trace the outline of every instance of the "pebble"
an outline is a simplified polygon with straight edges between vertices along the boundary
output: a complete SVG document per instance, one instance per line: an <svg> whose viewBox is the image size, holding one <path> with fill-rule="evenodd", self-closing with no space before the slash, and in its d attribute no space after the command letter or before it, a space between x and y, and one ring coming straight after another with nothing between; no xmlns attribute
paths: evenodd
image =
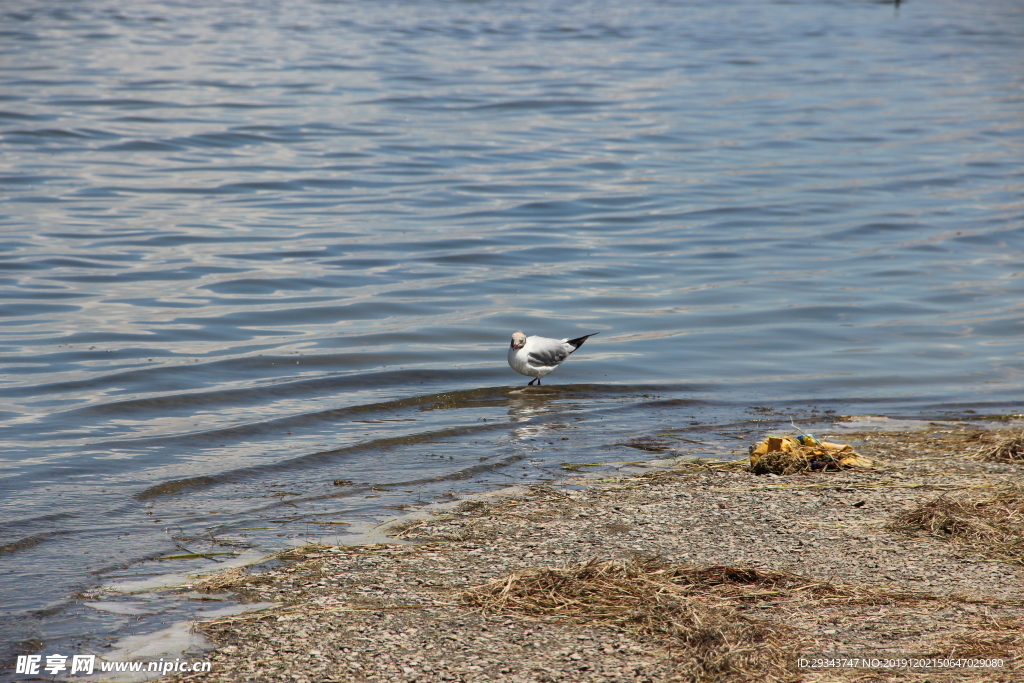
<svg viewBox="0 0 1024 683"><path fill-rule="evenodd" d="M759 603L749 606L751 617L773 619L794 626L817 653L915 655L948 651L966 634L979 635L992 625L992 617L1024 627L1022 567L959 556L951 543L928 535L905 536L884 527L893 514L938 496L945 490L995 486L1020 479L1020 465L979 463L958 450L965 433L952 428L946 433L879 433L843 436L879 464L872 470L759 477L743 471L662 471L624 480L576 479L584 489L567 494L555 486L537 486L527 494L475 504L417 525L393 545L315 548L290 564L248 577L234 587L245 599L284 603L276 612L250 614L200 625L218 646L203 682L240 681L342 680L347 681L475 681L607 683L668 681L677 669L669 645L613 627L467 611L459 602L461 592L525 567L574 566L589 560L655 556L686 566L730 565L793 573L825 581L899 593L927 591L934 600L854 600L799 610ZM922 444L949 457L916 462Z"/></svg>

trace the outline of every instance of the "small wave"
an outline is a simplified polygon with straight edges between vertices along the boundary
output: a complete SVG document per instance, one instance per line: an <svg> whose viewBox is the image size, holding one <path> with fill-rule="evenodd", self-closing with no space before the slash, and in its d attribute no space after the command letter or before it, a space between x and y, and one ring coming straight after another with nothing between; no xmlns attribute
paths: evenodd
<svg viewBox="0 0 1024 683"><path fill-rule="evenodd" d="M136 493L133 498L143 500L163 495L228 483L233 483L276 472L292 471L307 467L311 467L367 451L378 451L417 442L427 442L457 436L507 429L508 425L501 423L493 424L466 426L432 431L414 435L379 439L349 447L312 453L269 464L239 468L211 476L195 477L165 482ZM433 481L436 479L426 479L422 481Z"/></svg>

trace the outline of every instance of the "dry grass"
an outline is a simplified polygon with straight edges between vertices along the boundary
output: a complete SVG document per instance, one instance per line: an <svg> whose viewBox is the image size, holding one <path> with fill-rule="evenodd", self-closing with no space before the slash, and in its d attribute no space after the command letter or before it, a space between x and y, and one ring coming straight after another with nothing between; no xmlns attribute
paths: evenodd
<svg viewBox="0 0 1024 683"><path fill-rule="evenodd" d="M1024 663L1024 620L1017 618L1005 618L1003 619L988 619L983 628L975 628L957 633L946 640L950 657L1004 658L1008 665L1015 669Z"/></svg>
<svg viewBox="0 0 1024 683"><path fill-rule="evenodd" d="M310 556L316 556L331 549L331 546L318 543L311 543L295 547L279 552L274 555L275 558L286 561L301 560L305 559Z"/></svg>
<svg viewBox="0 0 1024 683"><path fill-rule="evenodd" d="M831 583L784 572L769 572L738 566L684 567L650 558L613 561L592 561L575 567L526 569L461 593L461 602L479 610L575 624L603 624L646 637L666 648L673 662L676 680L710 683L753 681L772 683L800 680L805 672L796 668L797 658L815 642L815 624L825 618L835 619L836 609L848 611L871 605L888 605L913 620L933 610L941 610L958 603L977 603L977 599ZM934 646L936 653L953 653L959 656L1003 656L1010 665L1024 660L1019 618L988 621L964 632L955 632ZM850 675L871 678L866 670Z"/></svg>
<svg viewBox="0 0 1024 683"><path fill-rule="evenodd" d="M953 541L967 551L1017 564L1024 564L1024 489L1016 485L1010 485L988 498L975 498L968 495L953 496L945 494L896 516L888 525L890 529L906 533L922 531Z"/></svg>
<svg viewBox="0 0 1024 683"><path fill-rule="evenodd" d="M798 451L771 451L760 457L755 463L750 466L750 471L755 474L774 474L783 476L811 470L811 462L802 454Z"/></svg>
<svg viewBox="0 0 1024 683"><path fill-rule="evenodd" d="M390 537L396 539L403 539L409 537L413 531L431 521L427 519L413 519L391 523L387 528L387 532Z"/></svg>
<svg viewBox="0 0 1024 683"><path fill-rule="evenodd" d="M996 462L1007 462L1024 463L1024 431L1017 434L1002 434L996 442L982 445L975 449L974 454L980 460Z"/></svg>
<svg viewBox="0 0 1024 683"><path fill-rule="evenodd" d="M248 576L245 567L237 567L225 571L216 573L198 580L192 584L192 589L209 592L218 592L243 585L247 583Z"/></svg>
<svg viewBox="0 0 1024 683"><path fill-rule="evenodd" d="M581 624L599 623L625 629L657 640L671 651L681 681L731 681L756 679L767 682L795 680L795 653L800 644L800 632L788 626L743 615L741 606L752 601L775 600L789 592L804 591L811 593L832 592L828 585L785 573L767 573L747 568L720 566L697 569L675 566L652 558L617 561L592 561L575 567L528 569L466 591L461 597L463 603L488 612L514 613L529 617L544 617Z"/></svg>

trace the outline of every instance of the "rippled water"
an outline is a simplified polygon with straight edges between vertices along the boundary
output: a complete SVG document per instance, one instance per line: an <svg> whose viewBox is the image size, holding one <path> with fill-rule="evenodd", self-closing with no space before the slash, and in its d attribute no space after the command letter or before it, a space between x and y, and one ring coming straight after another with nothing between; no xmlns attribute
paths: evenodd
<svg viewBox="0 0 1024 683"><path fill-rule="evenodd" d="M1024 192L1024 6L1016 2L643 2L315 2L27 2L5 7L0 25L0 454L2 642L62 642L95 649L105 636L158 626L90 609L72 596L101 582L196 568L198 561L148 562L184 548L274 547L339 534L326 520L370 525L402 507L497 485L563 475L562 464L646 459L655 454L622 445L635 436L690 430L676 451L734 454L771 419L819 419L822 411L942 412L1020 410L1024 376ZM600 332L538 389L506 367L507 338L518 328L555 338Z"/></svg>

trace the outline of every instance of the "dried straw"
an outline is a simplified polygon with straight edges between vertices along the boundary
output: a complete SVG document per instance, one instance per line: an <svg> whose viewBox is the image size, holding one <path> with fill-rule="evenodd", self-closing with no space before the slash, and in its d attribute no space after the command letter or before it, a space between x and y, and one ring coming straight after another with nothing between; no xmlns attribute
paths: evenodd
<svg viewBox="0 0 1024 683"><path fill-rule="evenodd" d="M904 532L924 531L957 543L967 551L1018 564L1024 564L1024 489L1016 485L1009 485L990 498L978 499L965 495L957 496L943 495L896 516L888 526L892 530Z"/></svg>
<svg viewBox="0 0 1024 683"><path fill-rule="evenodd" d="M705 681L761 680L768 682L793 680L795 675L793 649L795 630L784 625L751 618L740 613L736 606L743 600L777 598L780 590L824 586L792 575L732 567L687 568L670 565L655 558L611 561L591 561L575 567L526 569L467 591L461 595L462 602L483 611L513 613L525 616L554 618L579 624L600 623L626 629L657 639L670 649L682 680Z"/></svg>
<svg viewBox="0 0 1024 683"><path fill-rule="evenodd" d="M981 658L990 658L999 657L1004 658L1009 668L1018 669L1024 662L1024 620L1017 618L1004 618L1002 619L988 619L983 629L973 628L956 634L946 640L947 648L950 657Z"/></svg>
<svg viewBox="0 0 1024 683"><path fill-rule="evenodd" d="M216 573L198 580L192 584L193 589L211 592L218 592L226 589L243 585L247 582L248 576L244 567L238 567L224 571Z"/></svg>
<svg viewBox="0 0 1024 683"><path fill-rule="evenodd" d="M974 450L974 456L984 461L1024 463L1024 430L1018 434L999 439L996 443L983 445Z"/></svg>
<svg viewBox="0 0 1024 683"><path fill-rule="evenodd" d="M762 456L750 467L750 471L755 474L774 474L782 476L788 475L810 470L812 465L805 455L799 451L770 451Z"/></svg>

